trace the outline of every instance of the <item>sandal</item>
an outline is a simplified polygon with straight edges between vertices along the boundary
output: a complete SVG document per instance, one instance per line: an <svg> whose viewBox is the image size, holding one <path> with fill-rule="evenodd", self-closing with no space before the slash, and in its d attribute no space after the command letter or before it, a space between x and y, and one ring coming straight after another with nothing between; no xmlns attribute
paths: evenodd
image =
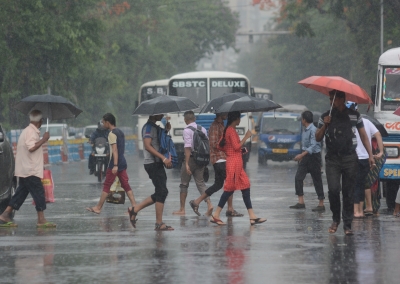
<svg viewBox="0 0 400 284"><path fill-rule="evenodd" d="M350 236L354 235L353 231L350 229L345 229L345 234L346 236Z"/></svg>
<svg viewBox="0 0 400 284"><path fill-rule="evenodd" d="M136 220L137 212L134 212L134 207L132 207L131 211L128 206L128 211L130 219L130 222L135 229L136 227L136 223L138 220L137 218ZM132 218L133 216L133 220Z"/></svg>
<svg viewBox="0 0 400 284"><path fill-rule="evenodd" d="M244 215L240 213L235 210L231 211L227 210L226 212L226 216L229 217L243 217Z"/></svg>
<svg viewBox="0 0 400 284"><path fill-rule="evenodd" d="M194 200L190 200L192 201L189 201L189 204L193 210L195 214L197 214L199 216L201 215L198 210L199 208L199 206L197 205L195 205Z"/></svg>
<svg viewBox="0 0 400 284"><path fill-rule="evenodd" d="M250 219L250 220L251 225L254 225L263 223L267 221L267 219L263 220L261 218L258 218L254 219ZM252 222L253 221L255 222Z"/></svg>
<svg viewBox="0 0 400 284"><path fill-rule="evenodd" d="M3 228L18 227L18 225L17 224L10 221L9 222L1 220L0 221L0 227Z"/></svg>
<svg viewBox="0 0 400 284"><path fill-rule="evenodd" d="M175 229L170 226L167 226L165 223L161 222L162 223L157 224L159 223L155 223L155 229L153 230L158 231L171 231ZM164 225L164 226L162 229L161 227Z"/></svg>
<svg viewBox="0 0 400 284"><path fill-rule="evenodd" d="M341 222L332 222L332 223L328 230L329 233L332 234L336 232L340 223Z"/></svg>
<svg viewBox="0 0 400 284"><path fill-rule="evenodd" d="M225 223L219 219L214 217L215 216L211 215L212 220L211 218L210 222L213 223L214 223L218 225L225 225Z"/></svg>

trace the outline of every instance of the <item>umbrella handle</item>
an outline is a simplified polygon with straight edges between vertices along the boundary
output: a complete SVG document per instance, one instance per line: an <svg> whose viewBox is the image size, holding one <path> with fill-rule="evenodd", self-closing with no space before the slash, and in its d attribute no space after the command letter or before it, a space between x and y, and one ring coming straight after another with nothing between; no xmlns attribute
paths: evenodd
<svg viewBox="0 0 400 284"><path fill-rule="evenodd" d="M335 92L333 100L331 104L330 113L329 111L329 116L331 116L331 114L332 110L336 95L336 89Z"/></svg>
<svg viewBox="0 0 400 284"><path fill-rule="evenodd" d="M46 128L46 132L48 132L48 123L49 125L48 116L47 118L47 123Z"/></svg>

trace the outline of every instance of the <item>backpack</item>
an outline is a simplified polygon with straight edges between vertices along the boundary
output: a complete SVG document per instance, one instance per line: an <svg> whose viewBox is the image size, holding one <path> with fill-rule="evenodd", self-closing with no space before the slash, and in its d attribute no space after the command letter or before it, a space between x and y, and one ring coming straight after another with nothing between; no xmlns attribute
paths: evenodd
<svg viewBox="0 0 400 284"><path fill-rule="evenodd" d="M170 159L171 159L172 164L172 168L177 168L178 166L178 156L173 142L171 137L166 130L162 128L154 123L150 122L147 122L143 127L143 128L147 126L145 125L148 123L150 124L157 129L157 135L159 144L159 148L158 152L162 154L165 158Z"/></svg>
<svg viewBox="0 0 400 284"><path fill-rule="evenodd" d="M357 145L356 140L356 136L353 131L350 119L347 113L336 113L328 127L326 134L326 144L328 151L340 155L346 155L350 154L355 150Z"/></svg>
<svg viewBox="0 0 400 284"><path fill-rule="evenodd" d="M209 140L207 136L202 132L202 127L199 125L197 125L197 129L191 126L187 127L190 129L194 132L193 135L193 148L192 155L197 165L202 166L206 166L209 164L210 160L210 151Z"/></svg>

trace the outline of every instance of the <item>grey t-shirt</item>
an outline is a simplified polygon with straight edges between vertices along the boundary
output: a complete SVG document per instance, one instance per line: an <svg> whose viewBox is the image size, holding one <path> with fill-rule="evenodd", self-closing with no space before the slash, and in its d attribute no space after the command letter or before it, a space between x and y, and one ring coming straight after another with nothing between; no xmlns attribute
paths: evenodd
<svg viewBox="0 0 400 284"><path fill-rule="evenodd" d="M144 139L147 138L152 138L151 145L157 152L159 149L159 143L158 139L157 128L158 126L152 122L148 121L144 126L142 130L143 145L144 163L145 164L149 164L162 161L159 158L154 156L145 149L144 143Z"/></svg>

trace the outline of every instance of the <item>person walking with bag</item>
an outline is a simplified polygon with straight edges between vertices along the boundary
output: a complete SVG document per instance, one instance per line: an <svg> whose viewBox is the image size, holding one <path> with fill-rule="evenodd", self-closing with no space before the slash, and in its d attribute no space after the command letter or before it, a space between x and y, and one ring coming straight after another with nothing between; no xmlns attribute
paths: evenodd
<svg viewBox="0 0 400 284"><path fill-rule="evenodd" d="M86 208L87 211L97 214L100 214L103 206L110 192L110 189L115 180L116 176L118 176L121 186L125 191L132 205L135 206L136 202L134 197L133 192L129 184L129 178L127 174L127 164L126 160L124 156L125 144L125 135L120 129L116 127L116 120L114 115L110 113L106 113L103 117L102 121L105 128L111 131L108 136L108 141L111 148L110 151L110 160L109 165L106 172L106 177L103 186L103 190L101 194L100 199L97 205L93 207Z"/></svg>
<svg viewBox="0 0 400 284"><path fill-rule="evenodd" d="M148 197L137 205L128 209L131 224L135 229L137 220L136 217L139 211L155 203L156 218L155 229L157 231L171 231L175 229L170 226L167 226L163 221L163 215L164 205L168 192L167 185L166 187L167 179L165 168L172 168L172 164L171 160L163 156L159 151L160 144L158 135L159 131L159 126L155 124L163 118L163 114L158 115L153 115L149 116L148 122L144 125L142 130L144 162L144 167L155 188L155 193ZM170 123L168 122L165 127L165 131L169 131L171 127Z"/></svg>
<svg viewBox="0 0 400 284"><path fill-rule="evenodd" d="M220 149L226 153L226 177L224 187L224 191L221 197L217 208L211 217L210 222L220 225L225 225L225 223L220 220L220 214L228 199L232 195L235 190L241 190L243 200L248 211L251 225L259 224L268 220L256 216L253 210L250 195L250 182L243 168L242 148L246 141L252 135L251 131L247 131L244 138L241 141L236 131L236 126L240 124L240 111L228 112L228 120L221 140L219 144Z"/></svg>
<svg viewBox="0 0 400 284"><path fill-rule="evenodd" d="M189 183L193 175L194 179L198 190L201 196L205 192L207 188L203 179L205 165L200 165L197 163L193 153L194 149L194 132L198 129L198 125L195 123L196 119L193 111L186 111L184 114L184 120L187 125L183 132L184 147L185 155L185 160L182 165L181 172L180 197L180 208L178 211L174 211L173 214L178 215L185 215L185 205L188 192ZM206 215L208 216L212 215L213 207L209 197L204 200L207 204L208 208ZM207 132L204 127L200 126L203 133L207 138Z"/></svg>
<svg viewBox="0 0 400 284"><path fill-rule="evenodd" d="M368 161L371 168L375 164L368 138L364 128L363 122L359 113L346 107L345 102L346 102L345 93L337 90L333 90L329 92L331 104L331 109L322 114L319 120L318 129L316 133L316 141L319 142L326 136L325 140L327 149L326 159L326 172L328 187L328 195L330 204L330 208L333 214L332 218L333 222L327 231L332 234L336 232L340 223L342 212L343 227L345 235L354 235L351 226L353 220L354 200L354 190L358 168L358 159L356 151L357 141L354 131L358 130L362 142L368 154ZM341 210L340 192L342 192L343 200L343 209Z"/></svg>
<svg viewBox="0 0 400 284"><path fill-rule="evenodd" d="M18 210L24 202L28 195L30 193L35 203L35 208L37 212L37 228L55 228L56 224L47 221L44 215L44 211L46 207L45 195L44 188L42 183L44 162L43 155L42 145L47 142L50 137L49 132L45 132L41 140L40 137L40 128L42 125L43 120L41 111L37 110L32 110L29 115L30 123L22 132L18 140L15 164L15 176L19 178L19 185L15 193L6 209L0 216L0 227L17 227L16 223L12 222L11 215L13 210Z"/></svg>
<svg viewBox="0 0 400 284"><path fill-rule="evenodd" d="M220 150L218 145L223 135L224 129L224 121L227 117L226 113L222 114L216 114L216 117L209 129L210 158L210 160L213 165L215 175L215 179L214 184L207 189L202 195L195 200L191 200L189 203L195 213L199 216L201 215L198 210L200 202L209 197L213 194L218 191L223 187L226 176L226 154ZM226 212L226 217L241 217L244 215L234 210L233 205L233 195L231 195L228 200L228 208Z"/></svg>

